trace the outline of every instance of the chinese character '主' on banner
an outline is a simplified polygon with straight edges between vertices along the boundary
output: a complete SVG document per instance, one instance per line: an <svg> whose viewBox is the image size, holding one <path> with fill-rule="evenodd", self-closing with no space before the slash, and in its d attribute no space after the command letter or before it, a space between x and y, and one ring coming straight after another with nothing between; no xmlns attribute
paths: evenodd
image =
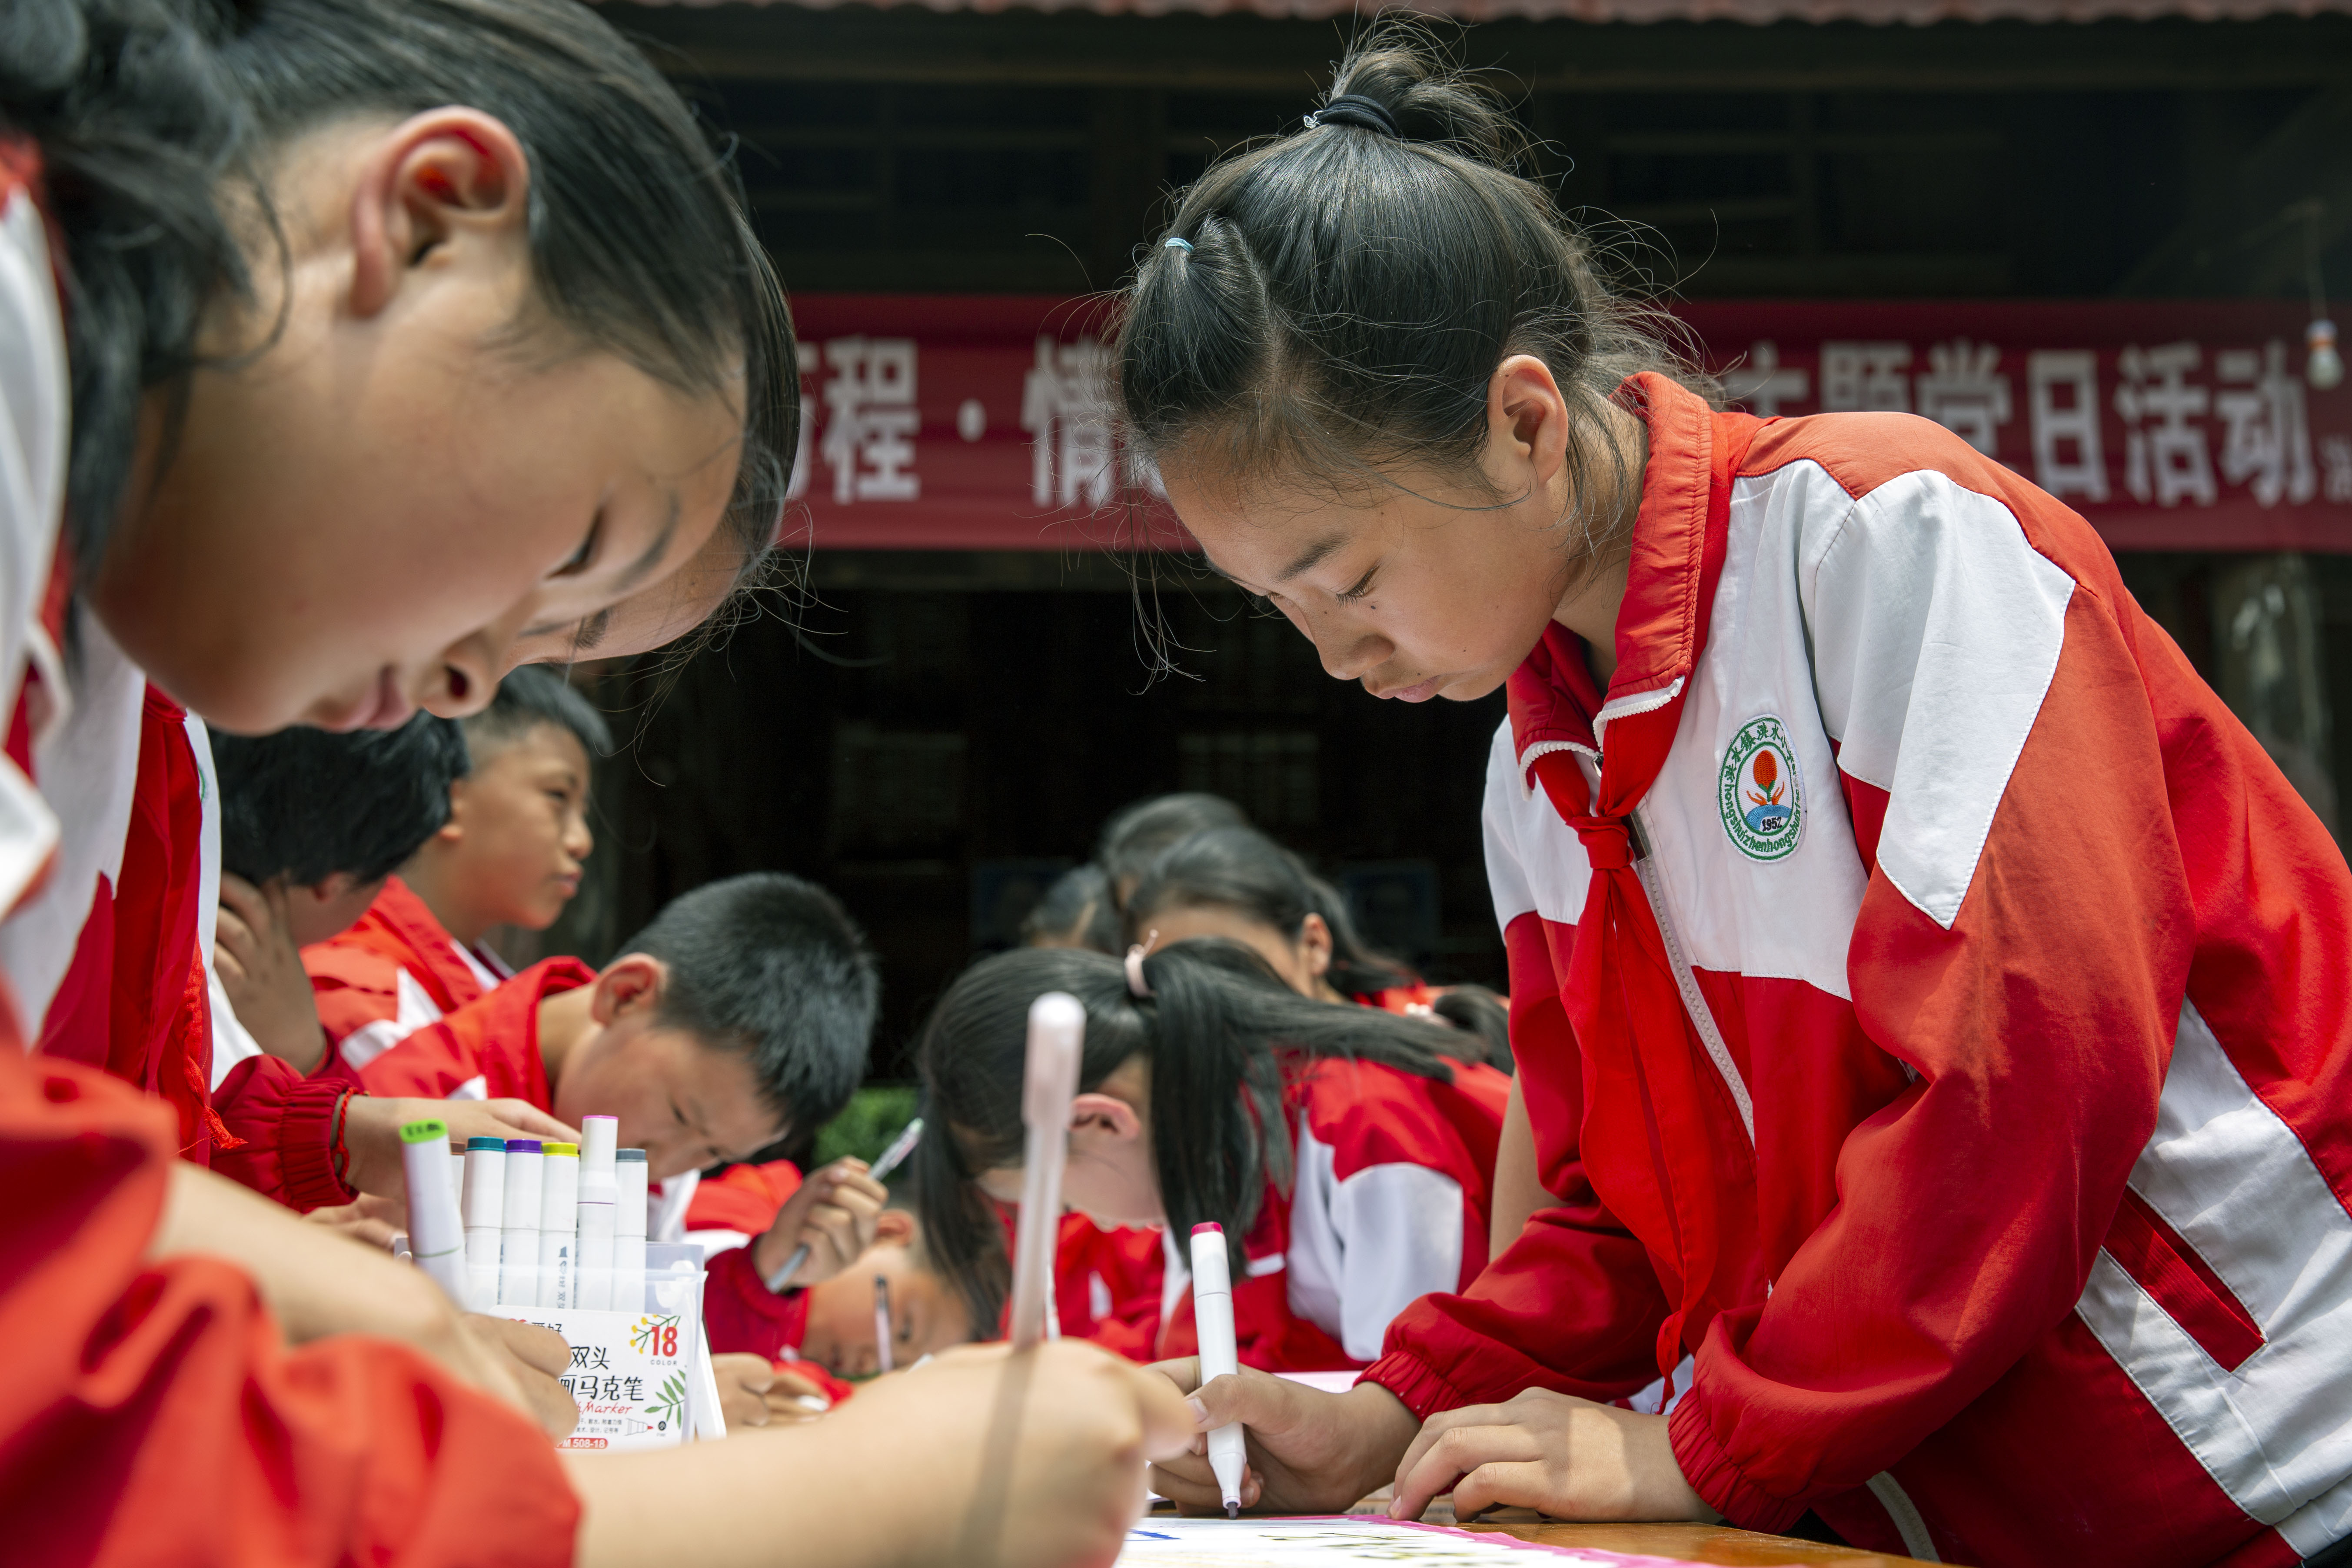
<svg viewBox="0 0 2352 1568"><path fill-rule="evenodd" d="M1902 412L1935 421L2082 512L2115 549L2352 551L2352 384L2317 392L2305 381L2304 312L2287 301L1707 301L1678 306L1737 407L1769 417L1843 411ZM1121 449L1112 412L1105 313L1088 302L1030 297L803 295L795 299L804 414L792 489L791 537L825 548L1053 549L1184 543L1149 467Z"/></svg>

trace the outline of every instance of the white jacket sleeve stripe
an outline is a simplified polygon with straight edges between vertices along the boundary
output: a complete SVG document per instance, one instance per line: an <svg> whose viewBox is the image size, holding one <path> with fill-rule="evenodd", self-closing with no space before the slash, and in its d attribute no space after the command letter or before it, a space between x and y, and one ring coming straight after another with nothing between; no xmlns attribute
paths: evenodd
<svg viewBox="0 0 2352 1568"><path fill-rule="evenodd" d="M2074 580L2032 547L2015 516L2003 505L1935 471L1916 471L1890 480L1845 508L1808 507L1804 545L1806 626L1813 640L1819 707L1843 773L1887 791L1890 801L1877 847L1878 866L1917 908L1948 930L1958 915L2003 793L2056 670Z"/></svg>
<svg viewBox="0 0 2352 1568"><path fill-rule="evenodd" d="M1297 1163L1291 1217L1288 1298L1293 1310L1336 1337L1351 1358L1368 1362L1378 1357L1388 1325L1409 1303L1430 1292L1455 1290L1460 1285L1465 1226L1462 1186L1451 1177L1419 1165L1393 1163L1371 1165L1340 1180L1335 1179L1335 1150L1314 1138L1302 1121L1297 1150Z"/></svg>

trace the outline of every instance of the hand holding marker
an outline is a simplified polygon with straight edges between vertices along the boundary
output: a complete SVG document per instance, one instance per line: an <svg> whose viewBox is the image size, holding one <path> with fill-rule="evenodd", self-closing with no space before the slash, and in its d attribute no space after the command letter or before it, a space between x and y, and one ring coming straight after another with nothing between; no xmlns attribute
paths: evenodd
<svg viewBox="0 0 2352 1568"><path fill-rule="evenodd" d="M1231 1289L1229 1252L1220 1224L1205 1223L1193 1226L1190 1239L1199 1360L1199 1382L1203 1387L1215 1377L1238 1374L1237 1348ZM1228 1519L1237 1517L1245 1464L1244 1427L1236 1420L1213 1429L1206 1434L1207 1453Z"/></svg>
<svg viewBox="0 0 2352 1568"><path fill-rule="evenodd" d="M1015 1352L1032 1348L1043 1338L1058 1335L1058 1325L1049 1322L1049 1300L1060 1227L1062 1185L1072 1103L1075 1097L1086 1019L1083 1005L1067 993L1049 992L1036 998L1029 1010L1023 1106L1025 1138L1024 1184L1015 1244L1011 1341Z"/></svg>
<svg viewBox="0 0 2352 1568"><path fill-rule="evenodd" d="M923 1118L918 1117L912 1120L867 1173L870 1179L881 1183L910 1154L919 1142L924 1127ZM810 1253L810 1247L803 1243L797 1246L782 1266L764 1281L768 1290L775 1295L782 1293L805 1263Z"/></svg>

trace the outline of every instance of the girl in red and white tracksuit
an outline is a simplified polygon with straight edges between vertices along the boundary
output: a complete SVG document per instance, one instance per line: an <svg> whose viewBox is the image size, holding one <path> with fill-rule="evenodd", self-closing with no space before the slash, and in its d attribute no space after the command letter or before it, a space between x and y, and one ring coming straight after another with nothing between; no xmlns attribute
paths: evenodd
<svg viewBox="0 0 2352 1568"><path fill-rule="evenodd" d="M1165 1226L1171 1236L1213 1219L1234 1239L1236 1329L1242 1363L1268 1371L1359 1368L1377 1355L1387 1322L1416 1296L1468 1283L1486 1264L1489 1181L1508 1082L1493 1069L1449 1059L1453 1032L1434 1023L1300 998L1240 943L1200 939L1121 960L1077 949L1022 949L979 963L952 985L926 1026L918 1052L933 1118L949 1135L925 1140L916 1154L927 1242L937 1266L964 1289L975 1323L998 1321L1007 1283L1004 1233L995 1204L1018 1198L1024 1132L1020 1105L1028 1005L1049 990L1076 994L1088 1013L1065 1186L1066 1202L1100 1226ZM1169 1253L1152 1354L1190 1354L1194 1345L1187 1266Z"/></svg>
<svg viewBox="0 0 2352 1568"><path fill-rule="evenodd" d="M1124 315L1119 380L1129 427L1213 563L1308 634L1331 673L1407 700L1508 694L1487 767L1487 865L1509 952L1513 1041L1548 1207L1471 1286L1409 1307L1357 1390L1286 1414L1282 1442L1331 1496L1394 1476L1401 1513L1451 1488L1459 1510L1506 1500L1580 1517L1706 1517L1781 1531L1810 1511L1855 1543L1979 1563L2288 1563L2352 1534L2352 881L2338 848L2259 745L2131 598L2088 524L1939 426L1901 414L1761 420L1730 413L1608 292L1546 191L1512 174L1501 107L1412 46L1379 35L1349 58L1309 127L1210 171L1143 268ZM1202 1392L1210 1423L1289 1394L1240 1379ZM1180 1460L1160 1489L1202 1498Z"/></svg>

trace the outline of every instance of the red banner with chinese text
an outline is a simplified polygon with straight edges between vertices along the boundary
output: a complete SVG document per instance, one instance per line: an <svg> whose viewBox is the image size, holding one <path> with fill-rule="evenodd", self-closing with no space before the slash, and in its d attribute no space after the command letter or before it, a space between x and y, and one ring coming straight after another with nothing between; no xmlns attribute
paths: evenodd
<svg viewBox="0 0 2352 1568"><path fill-rule="evenodd" d="M1759 414L1795 415L1841 409L1902 410L1936 419L2082 511L2116 550L2352 551L2352 385L2317 391L2305 380L2304 310L2288 301L1708 301L1678 306L1738 405ZM803 295L794 300L807 416L795 472L793 535L822 548L1049 549L1182 541L1144 476L1118 453L1107 398L1108 355L1099 302L1029 297Z"/></svg>

